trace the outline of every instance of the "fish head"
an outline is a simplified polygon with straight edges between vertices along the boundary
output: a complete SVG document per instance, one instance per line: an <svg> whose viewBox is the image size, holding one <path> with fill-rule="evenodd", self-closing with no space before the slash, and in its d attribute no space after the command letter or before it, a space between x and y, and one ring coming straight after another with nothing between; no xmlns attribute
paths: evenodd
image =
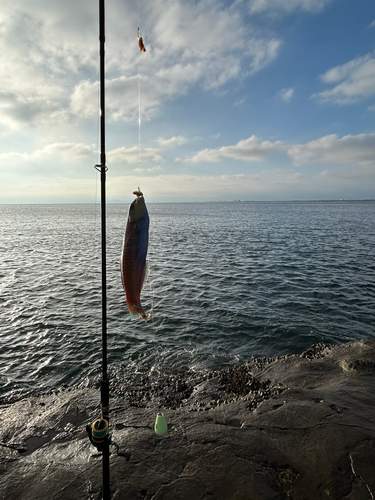
<svg viewBox="0 0 375 500"><path fill-rule="evenodd" d="M129 208L129 222L133 223L141 219L146 215L147 215L147 210L145 202L143 196L139 196L132 202Z"/></svg>

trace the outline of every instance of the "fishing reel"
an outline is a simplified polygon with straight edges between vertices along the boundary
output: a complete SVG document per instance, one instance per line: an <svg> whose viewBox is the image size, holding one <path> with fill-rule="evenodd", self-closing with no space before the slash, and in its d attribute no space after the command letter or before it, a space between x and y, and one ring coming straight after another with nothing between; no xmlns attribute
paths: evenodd
<svg viewBox="0 0 375 500"><path fill-rule="evenodd" d="M110 445L114 445L117 450L117 455L124 457L128 462L130 459L131 453L129 449L126 449L125 452L120 452L119 447L112 438L113 432L109 432L109 426L108 421L102 418L97 418L93 423L86 426L86 430L91 443L96 447L99 452L103 452L108 449Z"/></svg>

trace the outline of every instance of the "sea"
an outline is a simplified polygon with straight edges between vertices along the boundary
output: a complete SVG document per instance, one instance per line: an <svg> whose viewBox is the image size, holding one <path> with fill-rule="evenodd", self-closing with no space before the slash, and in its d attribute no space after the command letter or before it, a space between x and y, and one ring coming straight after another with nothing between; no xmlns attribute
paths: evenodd
<svg viewBox="0 0 375 500"><path fill-rule="evenodd" d="M298 353L317 343L341 343L375 335L375 202L315 202L259 202L169 203L148 204L150 220L150 237L148 255L150 275L142 295L142 306L151 316L148 322L130 319L120 277L120 257L128 210L126 204L107 204L107 303L108 367L109 377L131 382L152 370L167 371L218 369L242 363L255 357ZM100 204L46 205L0 205L0 342L0 399L5 400L66 386L95 386L102 375L101 238Z"/></svg>

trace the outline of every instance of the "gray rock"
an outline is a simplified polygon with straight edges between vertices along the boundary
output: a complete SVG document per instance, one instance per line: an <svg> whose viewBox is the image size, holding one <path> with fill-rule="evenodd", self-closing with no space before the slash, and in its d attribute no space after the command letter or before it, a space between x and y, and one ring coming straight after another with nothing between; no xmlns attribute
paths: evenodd
<svg viewBox="0 0 375 500"><path fill-rule="evenodd" d="M122 451L129 447L133 455L128 463L113 447L110 459L112 499L179 500L268 500L275 499L312 500L326 499L349 500L373 499L375 494L375 338L336 346L319 344L298 355L253 360L243 365L220 371L175 373L144 377L139 384L130 387L118 380L112 381L110 417L115 440ZM100 414L100 396L95 389L72 389L28 398L1 406L0 441L0 498L8 500L61 499L101 499L101 455L89 441L84 427ZM158 438L153 429L156 413L162 409L168 421L168 434Z"/></svg>

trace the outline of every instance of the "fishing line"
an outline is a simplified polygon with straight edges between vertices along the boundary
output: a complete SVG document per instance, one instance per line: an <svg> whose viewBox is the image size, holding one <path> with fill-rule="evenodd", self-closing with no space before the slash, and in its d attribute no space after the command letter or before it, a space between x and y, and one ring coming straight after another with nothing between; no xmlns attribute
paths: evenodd
<svg viewBox="0 0 375 500"><path fill-rule="evenodd" d="M94 228L93 246L94 244L93 253L94 256L99 258L100 248L100 208L98 200L99 198L99 172L97 168L95 168L96 175L95 192L94 213L95 211L94 220ZM97 160L96 164L100 164L100 76L99 67L97 67L97 81L98 85L97 98L97 119L96 123L97 135L96 148Z"/></svg>
<svg viewBox="0 0 375 500"><path fill-rule="evenodd" d="M141 58L139 53L138 66L138 161L139 183L141 185L143 180L142 157L141 128L141 121L142 123L141 114ZM154 293L152 281L150 276L148 280L150 287L150 297L151 309L149 313L152 318L152 329L155 335L155 320L153 312L154 304ZM141 35L140 24L141 26L140 17L140 0L137 0L138 16L138 24L137 37L139 42ZM155 337L155 343L156 341L156 335ZM151 267L149 264L149 269ZM150 262L150 259L147 260Z"/></svg>
<svg viewBox="0 0 375 500"><path fill-rule="evenodd" d="M140 25L140 13L139 4L139 0L137 0L138 12L138 29Z"/></svg>
<svg viewBox="0 0 375 500"><path fill-rule="evenodd" d="M155 320L153 312L154 308L154 289L152 280L150 279L149 283L150 291L150 306L151 306L149 314L152 319L152 329L155 336L154 341L155 339L155 346L156 344L156 337Z"/></svg>
<svg viewBox="0 0 375 500"><path fill-rule="evenodd" d="M139 56L138 63L138 167L139 175L142 181L142 158L141 137L141 71L140 73L141 61ZM139 26L138 28L138 36L140 36Z"/></svg>
<svg viewBox="0 0 375 500"><path fill-rule="evenodd" d="M140 72L140 60L138 63L138 104L139 109L138 118L139 133L138 158L138 168L140 176L141 177L142 177L142 173L141 162L142 158L141 141L141 93Z"/></svg>

